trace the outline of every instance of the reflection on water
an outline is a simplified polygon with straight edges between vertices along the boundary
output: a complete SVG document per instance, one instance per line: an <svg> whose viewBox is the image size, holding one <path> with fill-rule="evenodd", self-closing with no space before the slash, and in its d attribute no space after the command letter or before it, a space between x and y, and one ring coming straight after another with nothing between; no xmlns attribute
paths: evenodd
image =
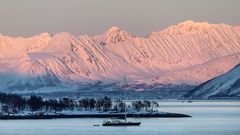
<svg viewBox="0 0 240 135"><path fill-rule="evenodd" d="M183 102L159 102L160 106L159 110L163 111L181 113L188 114L194 116L191 118L157 118L141 119L142 125L139 127L94 127L93 124L101 124L105 119L64 119L42 120L16 120L0 121L0 135L236 135L240 134L240 102L195 102L191 103Z"/></svg>

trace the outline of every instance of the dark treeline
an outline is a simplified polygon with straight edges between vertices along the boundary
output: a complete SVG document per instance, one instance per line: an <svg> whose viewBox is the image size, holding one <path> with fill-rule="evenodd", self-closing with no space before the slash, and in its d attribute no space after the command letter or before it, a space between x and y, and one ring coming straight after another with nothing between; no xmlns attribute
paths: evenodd
<svg viewBox="0 0 240 135"><path fill-rule="evenodd" d="M14 94L10 94L0 93L0 102L2 105L2 109L0 112L3 114L14 114L21 113L25 111L30 111L34 112L39 111L42 113L54 112L55 113L60 112L64 110L68 110L72 111L76 109L79 111L91 111L93 110L105 112L111 111L118 112L123 112L125 109L125 104L122 100L116 99L118 100L114 100L108 97L98 98L100 99L89 98L85 98L76 100L68 98L56 99L43 99L42 97L38 96L23 97ZM132 104L127 106L128 109L131 109L139 111L142 110L150 110L152 111L156 109L156 107L159 107L158 103L154 101L148 101L144 100L146 101L133 101Z"/></svg>

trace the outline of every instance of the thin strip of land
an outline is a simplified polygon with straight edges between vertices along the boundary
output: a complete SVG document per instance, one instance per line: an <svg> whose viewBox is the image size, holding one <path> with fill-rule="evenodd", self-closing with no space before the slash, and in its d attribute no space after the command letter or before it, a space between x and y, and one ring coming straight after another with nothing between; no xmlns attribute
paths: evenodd
<svg viewBox="0 0 240 135"><path fill-rule="evenodd" d="M16 120L33 119L49 119L66 118L103 118L124 117L124 114L118 114L114 113L116 114L78 114L70 115L66 114L52 115L34 115L16 116L0 116L0 120ZM190 115L174 113L148 113L143 114L139 113L141 114L127 114L127 117L132 118L182 118L191 117Z"/></svg>

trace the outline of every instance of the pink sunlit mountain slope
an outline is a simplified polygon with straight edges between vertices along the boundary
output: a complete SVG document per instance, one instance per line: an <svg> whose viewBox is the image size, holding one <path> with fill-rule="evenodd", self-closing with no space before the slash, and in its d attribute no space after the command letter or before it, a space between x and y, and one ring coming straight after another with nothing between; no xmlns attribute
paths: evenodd
<svg viewBox="0 0 240 135"><path fill-rule="evenodd" d="M85 35L77 37L65 32L52 35L44 33L29 38L19 37L12 37L0 35L0 89L3 91L17 91L26 92L33 91L38 92L69 91L78 89L81 85L89 84L101 81L106 84L121 82L124 74L127 75L129 83L133 83L138 84L142 83L147 84L181 84L196 85L220 75L226 72L235 66L240 63L240 27L223 24L210 24L206 22L200 22L186 21L167 28L159 32L150 33L147 37L136 37L124 31L117 27L113 27L102 34L93 37Z"/></svg>

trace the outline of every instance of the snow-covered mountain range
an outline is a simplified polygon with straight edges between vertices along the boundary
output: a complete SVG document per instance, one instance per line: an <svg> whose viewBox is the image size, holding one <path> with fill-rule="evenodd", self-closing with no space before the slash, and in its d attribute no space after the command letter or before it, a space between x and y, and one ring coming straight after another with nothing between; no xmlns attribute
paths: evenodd
<svg viewBox="0 0 240 135"><path fill-rule="evenodd" d="M196 85L220 75L226 72L235 66L240 63L240 26L232 26L224 24L210 24L206 22L200 22L186 21L157 32L152 32L146 37L137 37L116 27L111 28L102 34L93 37L85 35L77 37L65 32L59 33L52 35L45 33L40 34L33 37L13 37L5 36L0 34L0 88L2 91L15 92L44 91L44 92L59 91L69 91L79 89L80 86L95 83L100 81L107 84L122 82L123 75L126 75L129 83L153 85L160 84L181 84Z"/></svg>
<svg viewBox="0 0 240 135"><path fill-rule="evenodd" d="M240 98L240 64L228 72L220 76L210 80L200 85L196 88L190 91L184 95L186 99L187 98L201 99L205 99L228 98Z"/></svg>

